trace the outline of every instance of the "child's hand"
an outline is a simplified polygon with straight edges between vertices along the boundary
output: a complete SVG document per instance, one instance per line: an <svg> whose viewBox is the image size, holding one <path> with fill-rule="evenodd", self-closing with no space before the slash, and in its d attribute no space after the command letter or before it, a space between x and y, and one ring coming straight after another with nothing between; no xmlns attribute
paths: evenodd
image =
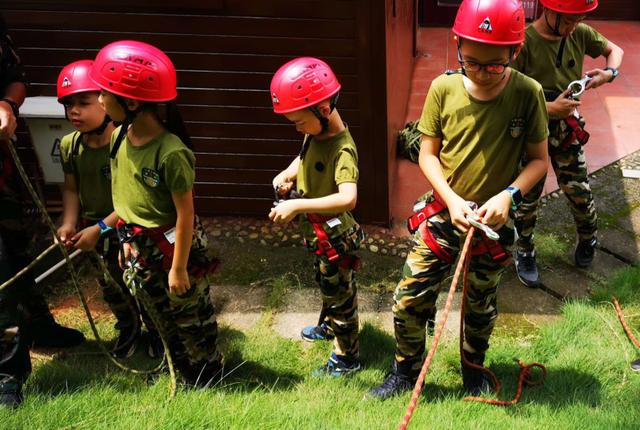
<svg viewBox="0 0 640 430"><path fill-rule="evenodd" d="M608 83L612 76L613 72L607 70L599 69L595 69L586 72L586 75L592 78L587 84L586 89L594 89Z"/></svg>
<svg viewBox="0 0 640 430"><path fill-rule="evenodd" d="M94 249L100 237L100 227L96 225L91 226L86 228L77 233L71 239L74 243L74 248L79 249L83 251L89 251Z"/></svg>
<svg viewBox="0 0 640 430"><path fill-rule="evenodd" d="M286 224L290 222L298 213L297 209L299 201L297 200L287 200L280 203L276 206L272 208L270 212L269 217L273 222L281 224Z"/></svg>
<svg viewBox="0 0 640 430"><path fill-rule="evenodd" d="M118 262L119 266L122 270L126 270L128 268L127 263L129 261L131 253L131 246L129 243L126 243L122 244L122 252L118 252Z"/></svg>
<svg viewBox="0 0 640 430"><path fill-rule="evenodd" d="M506 223L512 203L511 194L505 190L494 196L486 202L483 206L478 209L477 214L481 219L482 223L497 231Z"/></svg>
<svg viewBox="0 0 640 430"><path fill-rule="evenodd" d="M578 106L582 103L579 101L568 98L570 94L570 89L566 89L563 93L559 95L553 103L551 103L551 109L549 109L549 115L555 118L564 119L571 115Z"/></svg>
<svg viewBox="0 0 640 430"><path fill-rule="evenodd" d="M280 185L291 184L292 187L294 182L295 178L288 174L287 170L283 170L277 175L273 178L272 183L274 187L274 188Z"/></svg>
<svg viewBox="0 0 640 430"><path fill-rule="evenodd" d="M169 290L171 294L180 296L186 293L191 287L188 274L186 268L177 268L172 267L168 274Z"/></svg>
<svg viewBox="0 0 640 430"><path fill-rule="evenodd" d="M65 247L70 248L74 243L70 240L76 233L76 229L74 225L68 224L64 224L57 230L57 234L60 239L62 243Z"/></svg>
<svg viewBox="0 0 640 430"><path fill-rule="evenodd" d="M469 203L460 197L456 196L455 200L451 202L447 202L447 206L449 211L452 224L460 231L463 233L467 232L470 226L466 218L467 214L468 215L475 218L479 220L479 218L472 209L469 205Z"/></svg>

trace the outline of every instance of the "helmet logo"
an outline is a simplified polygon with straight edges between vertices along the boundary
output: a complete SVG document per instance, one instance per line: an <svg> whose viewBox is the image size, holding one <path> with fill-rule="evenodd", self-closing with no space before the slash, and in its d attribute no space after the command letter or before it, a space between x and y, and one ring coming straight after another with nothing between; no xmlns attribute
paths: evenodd
<svg viewBox="0 0 640 430"><path fill-rule="evenodd" d="M62 88L65 88L71 86L71 82L68 77L65 76L61 85Z"/></svg>
<svg viewBox="0 0 640 430"><path fill-rule="evenodd" d="M277 96L275 92L274 94L273 92L272 97L273 104L280 104L279 98Z"/></svg>
<svg viewBox="0 0 640 430"><path fill-rule="evenodd" d="M595 1L593 0L586 0L586 4L589 5L593 3Z"/></svg>
<svg viewBox="0 0 640 430"><path fill-rule="evenodd" d="M483 32L487 33L491 33L493 29L492 28L491 22L489 17L487 16L480 25L479 28L480 31Z"/></svg>

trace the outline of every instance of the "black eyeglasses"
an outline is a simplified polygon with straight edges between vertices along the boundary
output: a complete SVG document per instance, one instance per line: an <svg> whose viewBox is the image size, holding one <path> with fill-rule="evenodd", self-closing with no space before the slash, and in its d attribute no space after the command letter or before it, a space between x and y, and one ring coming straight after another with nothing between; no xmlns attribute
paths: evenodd
<svg viewBox="0 0 640 430"><path fill-rule="evenodd" d="M499 75L504 73L506 69L511 64L508 62L503 64L501 63L491 63L483 64L473 61L466 61L462 59L460 48L458 46L458 61L461 66L465 71L470 72L478 72L484 69L487 73Z"/></svg>

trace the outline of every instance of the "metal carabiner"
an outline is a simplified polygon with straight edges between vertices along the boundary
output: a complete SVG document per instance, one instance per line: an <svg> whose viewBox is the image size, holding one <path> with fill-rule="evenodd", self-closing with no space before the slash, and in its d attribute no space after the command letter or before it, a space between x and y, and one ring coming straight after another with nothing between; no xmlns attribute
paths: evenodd
<svg viewBox="0 0 640 430"><path fill-rule="evenodd" d="M474 227L484 232L489 239L497 241L500 237L499 234L492 229L488 226L476 220L469 216L467 216L467 221Z"/></svg>
<svg viewBox="0 0 640 430"><path fill-rule="evenodd" d="M593 78L586 75L583 79L574 81L569 84L567 88L570 92L569 97L572 98L578 97L584 93L587 85Z"/></svg>

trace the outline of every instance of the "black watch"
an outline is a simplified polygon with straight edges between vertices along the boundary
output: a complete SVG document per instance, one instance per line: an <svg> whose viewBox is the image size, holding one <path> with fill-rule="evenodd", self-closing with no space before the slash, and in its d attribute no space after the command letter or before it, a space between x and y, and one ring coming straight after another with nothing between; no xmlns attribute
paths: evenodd
<svg viewBox="0 0 640 430"><path fill-rule="evenodd" d="M18 118L19 114L19 108L18 104L14 101L8 98L1 98L0 101L4 102L10 105L11 108L15 117Z"/></svg>
<svg viewBox="0 0 640 430"><path fill-rule="evenodd" d="M614 81L615 79L619 74L619 73L618 69L611 67L607 67L603 70L608 70L612 71L612 76L609 80L608 82L610 83Z"/></svg>

